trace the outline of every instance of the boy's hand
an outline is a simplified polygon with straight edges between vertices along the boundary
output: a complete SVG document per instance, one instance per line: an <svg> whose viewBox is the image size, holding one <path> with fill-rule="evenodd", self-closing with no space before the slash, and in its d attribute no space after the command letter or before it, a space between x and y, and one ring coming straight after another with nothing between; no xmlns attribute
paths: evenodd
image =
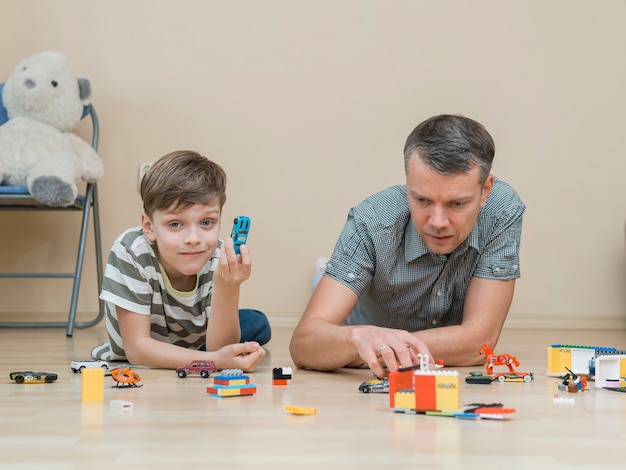
<svg viewBox="0 0 626 470"><path fill-rule="evenodd" d="M232 238L228 238L224 240L221 249L221 253L219 261L219 266L215 274L214 281L216 285L224 284L239 285L250 277L251 271L251 260L247 245L240 245L240 255L235 254L234 246Z"/></svg>
<svg viewBox="0 0 626 470"><path fill-rule="evenodd" d="M241 369L245 372L253 372L267 352L256 342L246 342L228 345L223 347L216 352L217 357L215 361L218 369Z"/></svg>

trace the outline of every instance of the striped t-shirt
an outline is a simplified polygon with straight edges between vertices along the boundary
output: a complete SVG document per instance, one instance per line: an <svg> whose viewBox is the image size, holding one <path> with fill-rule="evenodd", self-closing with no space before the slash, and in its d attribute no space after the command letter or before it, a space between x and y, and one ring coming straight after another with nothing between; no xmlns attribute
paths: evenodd
<svg viewBox="0 0 626 470"><path fill-rule="evenodd" d="M472 277L506 280L520 277L519 252L523 217L525 206L516 193L507 183L495 178L494 185L485 205L480 210L476 224L466 240L449 255L431 254L413 226L410 216L405 185L393 186L369 197L349 211L348 218L325 271L325 275L337 280L355 292L359 299L355 308L346 320L345 324L366 324L413 331L461 323L466 290Z"/></svg>
<svg viewBox="0 0 626 470"><path fill-rule="evenodd" d="M196 288L190 292L180 292L173 288L159 262L153 247L147 237L143 236L140 226L126 231L115 241L109 255L100 296L105 305L105 321L109 340L92 350L92 357L104 360L126 360L116 310L116 306L141 314L150 315L151 327L151 337L157 340L185 347L197 348L205 343L207 322L209 316L213 283L212 278L219 261L221 240L212 257L198 274Z"/></svg>

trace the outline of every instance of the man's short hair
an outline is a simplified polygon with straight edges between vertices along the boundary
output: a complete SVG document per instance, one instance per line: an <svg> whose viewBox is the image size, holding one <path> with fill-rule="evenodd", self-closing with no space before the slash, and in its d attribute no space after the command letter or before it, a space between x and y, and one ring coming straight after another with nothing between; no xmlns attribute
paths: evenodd
<svg viewBox="0 0 626 470"><path fill-rule="evenodd" d="M405 172L407 170L409 159L417 152L426 165L445 175L451 175L468 172L477 165L480 169L480 180L481 184L485 182L491 170L492 163L495 153L495 145L492 138L483 125L469 118L458 115L448 115L444 114L427 119L418 125L408 136L404 149Z"/></svg>

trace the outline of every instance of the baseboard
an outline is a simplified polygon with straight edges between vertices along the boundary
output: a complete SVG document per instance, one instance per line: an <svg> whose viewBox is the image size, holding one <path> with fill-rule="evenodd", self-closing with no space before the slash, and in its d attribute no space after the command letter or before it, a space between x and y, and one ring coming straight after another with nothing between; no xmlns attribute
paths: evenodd
<svg viewBox="0 0 626 470"><path fill-rule="evenodd" d="M626 315L620 317L612 315L555 315L533 314L515 314L511 313L507 318L505 325L506 328L517 329L534 329L538 328L549 329L612 330L626 330Z"/></svg>
<svg viewBox="0 0 626 470"><path fill-rule="evenodd" d="M611 315L556 315L534 314L520 314L510 313L504 327L512 329L535 329L539 328L548 329L599 330L626 330L626 315L622 317ZM295 327L299 319L299 316L286 314L275 314L269 316L270 322L274 327Z"/></svg>

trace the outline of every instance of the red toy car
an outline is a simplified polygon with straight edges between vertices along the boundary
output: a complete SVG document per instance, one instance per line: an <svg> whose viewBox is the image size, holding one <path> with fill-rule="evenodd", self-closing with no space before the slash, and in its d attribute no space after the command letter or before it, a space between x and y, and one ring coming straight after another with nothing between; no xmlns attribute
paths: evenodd
<svg viewBox="0 0 626 470"><path fill-rule="evenodd" d="M188 375L199 375L203 378L208 378L210 374L216 371L217 369L213 361L193 361L187 365L179 367L175 370L179 378L184 378Z"/></svg>
<svg viewBox="0 0 626 470"><path fill-rule="evenodd" d="M509 372L497 374L493 376L494 380L497 380L501 382L511 382L522 381L528 383L532 381L534 377L533 378L533 373L523 372L519 372L515 371L513 372Z"/></svg>

